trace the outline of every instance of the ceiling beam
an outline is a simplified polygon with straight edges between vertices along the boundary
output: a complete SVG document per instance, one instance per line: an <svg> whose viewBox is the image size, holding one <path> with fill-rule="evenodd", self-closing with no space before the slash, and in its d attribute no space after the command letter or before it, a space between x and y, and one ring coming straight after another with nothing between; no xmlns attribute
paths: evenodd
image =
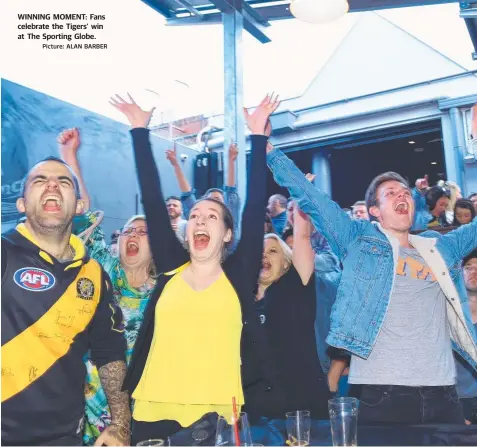
<svg viewBox="0 0 477 447"><path fill-rule="evenodd" d="M184 6L185 9L195 16L202 20L203 16L204 15L186 0L175 0L179 3Z"/></svg>
<svg viewBox="0 0 477 447"><path fill-rule="evenodd" d="M167 8L163 2L159 0L142 0L143 2L154 10L162 15L167 19L168 19L174 16L174 12Z"/></svg>
<svg viewBox="0 0 477 447"><path fill-rule="evenodd" d="M193 25L216 24L221 23L222 17L222 13L218 12L203 14L201 19L196 16L192 14L188 16L180 17L173 17L167 20L166 25L169 26L188 26Z"/></svg>
<svg viewBox="0 0 477 447"><path fill-rule="evenodd" d="M373 0L372 4L367 0L349 0L350 8L350 12L359 12L404 7L418 6L436 4L456 3L456 0L405 0L401 2L391 2L388 0ZM265 26L269 26L269 21L292 19L294 18L289 9L289 2L285 2L268 6L266 1L247 1L249 2L242 2L246 5L247 11L255 17L258 16ZM220 23L221 19L221 13L216 10L220 8L216 4L203 7L197 7L195 8L205 16L203 20L209 23ZM168 19L168 25L176 26L200 24L201 22L190 16L184 17L179 17L175 16ZM226 8L229 3L224 0L218 0L217 3L223 4ZM183 13L184 11L176 12Z"/></svg>
<svg viewBox="0 0 477 447"><path fill-rule="evenodd" d="M262 43L266 43L272 41L266 34L264 29L270 25L267 20L263 18L244 0L211 0L212 3L223 13L237 12L242 15L244 29Z"/></svg>

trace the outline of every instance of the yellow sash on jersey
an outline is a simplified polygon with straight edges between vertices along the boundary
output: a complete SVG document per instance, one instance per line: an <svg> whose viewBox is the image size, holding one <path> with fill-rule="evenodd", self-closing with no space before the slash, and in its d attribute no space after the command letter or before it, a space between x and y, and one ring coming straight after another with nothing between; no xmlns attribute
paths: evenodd
<svg viewBox="0 0 477 447"><path fill-rule="evenodd" d="M5 401L23 390L39 378L58 360L68 352L77 334L82 333L93 317L101 295L101 268L96 261L92 260L82 266L77 276L64 293L46 313L32 325L1 347L2 374L1 387L1 402Z"/></svg>

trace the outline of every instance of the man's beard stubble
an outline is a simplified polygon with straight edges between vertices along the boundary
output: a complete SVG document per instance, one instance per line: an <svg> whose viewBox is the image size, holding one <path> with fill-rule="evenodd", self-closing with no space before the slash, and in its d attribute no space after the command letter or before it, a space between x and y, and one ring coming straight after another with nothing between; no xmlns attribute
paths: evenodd
<svg viewBox="0 0 477 447"><path fill-rule="evenodd" d="M36 233L50 236L56 234L63 235L71 231L73 217L69 218L66 218L62 221L54 223L48 223L48 219L38 216L34 213L28 213L27 211L26 216L28 222Z"/></svg>

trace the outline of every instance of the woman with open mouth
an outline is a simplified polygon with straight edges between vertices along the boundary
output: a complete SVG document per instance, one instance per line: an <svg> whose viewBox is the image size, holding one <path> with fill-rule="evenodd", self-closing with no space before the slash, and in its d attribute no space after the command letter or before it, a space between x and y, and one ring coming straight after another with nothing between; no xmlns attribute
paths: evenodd
<svg viewBox="0 0 477 447"><path fill-rule="evenodd" d="M126 356L126 361L129 365L134 345L142 322L146 306L156 283L156 271L153 261L148 238L148 232L145 215L133 215L125 224L119 235L118 244L119 255L115 254L107 244L104 233L97 224L95 213L88 210L87 214L80 216L81 233L88 234L85 244L89 255L100 263L108 274L111 281L115 304L121 309L123 316L123 327L127 345ZM86 400L85 417L85 423L83 441L85 445L93 445L101 433L111 422L111 416L106 397L100 381L97 368L87 355L85 359L87 373L85 391ZM60 154L63 160L70 166L77 176L80 187L81 196L89 206L89 195L82 174L77 156L77 152L80 147L80 137L78 129L67 129L60 134L58 138Z"/></svg>
<svg viewBox="0 0 477 447"><path fill-rule="evenodd" d="M294 211L293 250L276 234L265 234L265 242L256 298L256 307L267 336L273 366L277 372L276 385L274 392L277 396L273 405L262 410L263 416L273 419L284 419L285 413L299 410L309 410L314 419L328 419L328 401L330 394L326 378L321 366L317 350L315 333L316 295L314 271L315 267L315 254L311 244L312 227L307 216L296 207Z"/></svg>
<svg viewBox="0 0 477 447"><path fill-rule="evenodd" d="M279 104L277 98L267 96L251 115L246 113L247 124L252 133L251 140L252 157L247 189L247 200L242 217L242 237L235 251L226 257L228 246L233 242L234 224L229 209L221 202L210 197L197 201L191 211L186 230L187 251L177 239L169 223L158 172L152 151L147 126L153 111L145 112L130 98L131 102L126 102L122 98L112 99L112 104L126 115L132 126L131 132L140 187L149 230L149 237L153 258L158 271L158 284L148 305L124 386L135 400L133 416L132 443L147 439L166 438L199 420L207 413L230 414L234 397L239 407L243 406L248 385L271 387L264 370L266 351L260 322L254 310L253 291L259 273L263 242L263 226L266 198L265 156L267 140L265 129L270 116ZM243 351L248 353L247 362L241 360Z"/></svg>
<svg viewBox="0 0 477 447"><path fill-rule="evenodd" d="M156 273L148 241L146 220L144 215L137 215L130 218L121 231L118 241L119 256L114 256L106 245L102 232L98 228L89 239L87 245L90 256L99 261L108 273L111 280L115 302L121 310L123 315L123 326L127 344L126 357L127 364L129 364L136 339L143 320L145 310L156 283ZM87 359L85 428L83 439L86 445L93 445L96 439L112 420L106 397L100 381L97 369L91 360Z"/></svg>

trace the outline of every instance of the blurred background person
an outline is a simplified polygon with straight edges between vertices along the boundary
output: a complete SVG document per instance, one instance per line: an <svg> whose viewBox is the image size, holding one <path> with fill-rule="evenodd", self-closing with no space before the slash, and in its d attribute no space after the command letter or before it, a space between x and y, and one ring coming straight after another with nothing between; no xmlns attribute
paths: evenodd
<svg viewBox="0 0 477 447"><path fill-rule="evenodd" d="M356 220L369 220L369 216L365 201L357 201L352 207L352 218Z"/></svg>
<svg viewBox="0 0 477 447"><path fill-rule="evenodd" d="M473 203L469 200L465 199L458 199L455 205L454 215L454 219L452 223L452 226L458 227L469 223L475 218L476 214Z"/></svg>
<svg viewBox="0 0 477 447"><path fill-rule="evenodd" d="M270 197L268 203L268 210L270 214L271 218L273 224L277 234L281 235L285 228L287 221L287 201L286 197L280 194L275 194Z"/></svg>

